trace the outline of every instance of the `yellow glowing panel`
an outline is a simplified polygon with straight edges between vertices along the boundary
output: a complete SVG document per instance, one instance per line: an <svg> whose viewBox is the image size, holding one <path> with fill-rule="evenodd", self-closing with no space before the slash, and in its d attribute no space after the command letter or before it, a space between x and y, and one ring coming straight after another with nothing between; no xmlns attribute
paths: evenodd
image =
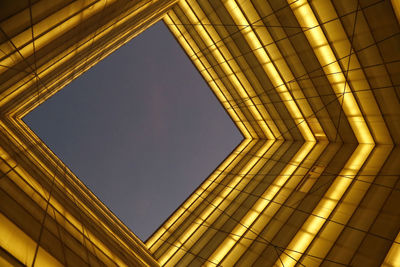
<svg viewBox="0 0 400 267"><path fill-rule="evenodd" d="M190 238L191 244L196 243L195 242L206 229L204 227L199 229L202 223L206 220L207 224L209 225L213 223L215 219L217 219L220 214L220 210L222 210L230 203L222 198L228 195L230 195L232 199L240 193L240 187L238 190L234 190L240 182L241 187L244 187L257 172L257 169L260 169L264 164L268 160L262 157L269 149L273 145L274 141L269 140L262 145L257 151L254 156L243 168L240 172L242 175L236 175L224 188L215 199L211 201L202 213L198 217L198 218L178 239L159 259L159 263L162 265L169 261L169 264L174 264L182 257L184 252L178 248ZM187 249L190 244L186 244L185 248ZM247 173L252 170L251 174ZM170 260L172 256L174 260ZM245 177L246 175L246 179L242 179Z"/></svg>
<svg viewBox="0 0 400 267"><path fill-rule="evenodd" d="M370 154L368 160L362 167L362 169L357 174L357 179L348 190L349 190L337 206L334 213L330 218L331 221L320 231L318 237L313 241L312 246L308 249L308 253L321 258L321 259L325 258L327 254L342 231L344 227L355 211L371 185L392 151L391 147L385 146L377 146ZM310 265L312 261L316 260L309 257L305 257L302 262L306 266ZM356 162L348 167L351 169L357 169L360 167ZM349 177L344 177L351 181L353 180ZM333 196L333 198L338 198L342 196ZM365 151L360 151L360 153L365 153ZM327 209L331 209L330 207L326 207Z"/></svg>
<svg viewBox="0 0 400 267"><path fill-rule="evenodd" d="M163 225L165 228L160 229L153 234L146 243L147 247L152 251L154 251L162 245L162 242L159 242L161 237L164 239L168 238L175 228L179 227L179 223L176 221L182 222L189 216L191 211L195 209L201 203L202 198L199 198L200 194L203 198L208 196L209 192L213 190L219 183L229 172L231 167L235 165L235 162L239 162L253 146L256 143L249 140L243 140L242 142L227 158L218 168L220 170L225 170L223 174L217 170L205 181L199 189L194 192L188 200L183 203L180 207ZM203 192L207 187L207 191Z"/></svg>
<svg viewBox="0 0 400 267"><path fill-rule="evenodd" d="M356 175L367 159L374 147L374 145L360 144L353 153L345 165L343 169L336 178L322 199L315 208L312 213L315 216L310 216L305 222L302 227L297 233L288 246L284 253L281 254L281 259L285 267L286 266L295 266L296 262L301 256L315 237L318 232L326 221L326 220L336 206L338 202L348 188L352 180ZM280 265L280 260L275 263Z"/></svg>
<svg viewBox="0 0 400 267"><path fill-rule="evenodd" d="M243 74L239 71L240 69L235 61L227 62L225 58L233 58L229 51L223 43L219 42L220 38L213 27L209 27L207 32L204 25L212 25L196 2L190 6L184 1L180 1L179 4L185 12L185 14L189 19L191 24L196 25L195 29L209 48L215 47L215 49L210 49L212 54L218 62L220 66L226 74L227 77L234 86L242 99L257 99L257 102L261 102L253 88ZM275 132L277 129L272 121L267 110L262 106L256 106L250 103L247 107L268 139L276 139L270 128L273 127ZM203 20L198 21L196 14ZM266 121L271 125L267 125ZM217 46L216 42L218 42L218 46Z"/></svg>
<svg viewBox="0 0 400 267"><path fill-rule="evenodd" d="M53 14L50 16L34 25L34 35L38 37L35 39L35 49L38 50L48 43L60 36L77 25L78 25L81 19L86 19L94 15L101 10L107 1L103 0L93 4L86 8L82 9L82 6L89 5L91 1L77 1ZM24 58L26 58L32 55L34 51L33 46L25 44L27 40L32 41L31 29L29 28L17 36L10 38ZM15 64L23 58L19 56L17 56L17 61L7 63L0 61L0 63L11 67L13 62ZM7 47L7 44L3 44L0 48L5 50L7 54L12 52ZM69 17L77 11L81 11L78 13L71 17ZM18 54L17 50L11 53ZM114 0L107 3L110 4L116 0ZM46 34L42 33L46 32Z"/></svg>
<svg viewBox="0 0 400 267"><path fill-rule="evenodd" d="M311 8L306 0L291 1L289 0L288 2L301 27L308 28L304 33L310 44L313 48L314 52L322 66L326 66L323 69L329 81L339 100L343 102L343 109L345 114L349 120L350 125L359 143L374 144L374 140L364 119L360 109L352 93L339 64L336 62L336 58L319 24ZM346 88L345 93L343 96L344 88Z"/></svg>
<svg viewBox="0 0 400 267"><path fill-rule="evenodd" d="M70 47L59 54L51 61L38 68L36 72L39 79L43 79L55 71L58 67L89 47L95 42L108 34L116 27L124 23L142 11L152 3L148 2L147 4L139 6L139 7L128 12L126 16L122 16L122 18L106 25L101 29L98 29L95 37L88 36L84 39L79 47ZM131 33L131 29L125 32L112 42L108 43L108 45L102 48L106 50L110 47L115 47L115 49L111 49L106 53L102 53L100 59L97 53L91 55L68 72L58 76L57 78L52 80L52 83L47 83L45 87L41 85L40 92L41 94L49 88L53 89L53 85L58 83L62 79L69 76L72 73L74 73L74 79L82 73L107 56L117 48L116 43L127 35ZM0 103L4 103L9 101L28 87L32 86L38 82L36 78L32 76L30 80L26 81L24 80L17 83L2 93L2 97ZM47 99L48 98L43 98L39 101L33 97L30 101L36 103L32 107L23 114L20 114L19 118L23 117L28 112ZM81 66L86 66L78 73L74 71ZM97 59L90 64L86 64L93 58ZM135 28L139 28L143 24L138 23ZM143 26L142 29L135 34L138 34L144 30ZM56 93L56 90L52 90L52 94ZM13 111L18 113L18 109ZM60 90L63 86L59 86ZM46 96L51 97L51 94ZM44 36L50 35L48 33ZM134 36L130 36L132 39ZM126 42L130 40L129 38Z"/></svg>
<svg viewBox="0 0 400 267"><path fill-rule="evenodd" d="M361 93L357 93L357 100L361 110L369 126L376 143L392 144L393 142L374 95L371 89L370 84L366 77L359 61L357 53L348 56L350 49L353 53L351 40L353 37L349 39L346 32L336 13L336 10L331 1L317 2L319 1L313 3L314 11L319 14L319 18L322 22L329 21L329 23L324 24L326 37L339 59L339 63L345 71L347 76L346 78L348 83L339 85L345 87L352 86L353 92L363 92ZM363 13L360 11L352 16L358 20L355 22L356 29L354 29L354 38L358 39L360 35L360 28L368 27L363 17ZM347 72L346 69L358 69L358 71ZM364 31L361 35L365 35ZM357 116L357 114L349 114L353 115ZM329 13L329 16L324 15ZM353 7L356 8L357 4ZM335 20L332 18L338 18Z"/></svg>
<svg viewBox="0 0 400 267"><path fill-rule="evenodd" d="M266 190L262 195L251 208L248 213L244 216L231 233L220 245L210 257L209 261L219 264L220 262L235 244L235 243L245 232L253 223L257 219L260 214L270 202L282 186L288 180L299 165L309 153L311 151L315 144L314 142L306 142L299 150L270 186Z"/></svg>
<svg viewBox="0 0 400 267"><path fill-rule="evenodd" d="M270 239L266 236L272 236L280 229L272 226L274 221L273 219L282 207L283 202L286 205L291 206L287 201L289 197L301 181L304 176L308 173L310 168L325 149L328 143L324 142L318 142L313 148L301 164L293 175L288 181L284 188L282 188L278 195L274 198L267 208L261 213L251 226L251 231L246 231L246 232L239 241L228 253L220 264L223 266L233 266L244 253L249 253L257 256L261 254L265 244L258 244L254 241L257 236L261 234L263 230L269 230L261 235L268 240ZM300 149L308 149L306 145ZM247 250L251 245L252 247L251 251ZM266 228L265 228L267 224L271 224ZM293 212L296 206L293 206Z"/></svg>
<svg viewBox="0 0 400 267"><path fill-rule="evenodd" d="M211 88L218 98L237 126L244 136L246 138L257 137L253 130L251 134L241 120L240 117L244 118L239 108L232 107L231 104L232 102L235 106L235 102L226 89L223 90L224 86L222 83L214 81L217 76L216 74L212 75L208 72L214 72L210 67L211 66L204 57L201 52L194 52L197 51L201 51L194 42L189 45L187 40L192 38L187 34L184 39L179 31L177 25L174 25L174 21L178 23L180 22L175 16L173 21L168 15L164 17L164 20L170 29L177 38L179 42L183 48L189 55L193 55L191 58L198 70L202 70L201 73L205 79L209 84ZM205 70L209 70L206 72Z"/></svg>
<svg viewBox="0 0 400 267"><path fill-rule="evenodd" d="M30 195L33 200L34 198L36 202L44 211L46 208L46 200L49 196L49 192L45 189L22 168L20 166L16 166L14 170L24 180L18 179L12 179L26 194ZM65 186L57 176L44 165L37 165L44 168L50 174L49 177L54 177L56 184L65 189L66 193L70 195L74 200L86 213L91 215L92 219L95 221L110 233L113 231L79 199L75 199L74 194L69 190ZM64 210L64 207L58 201L51 197L49 204L66 217L72 225L73 225L78 229L84 229L84 228L80 221ZM89 239L89 232L86 231L86 233L82 233L93 243L97 246L103 248L103 253L104 253L111 258L121 266L126 266L126 264L120 259L94 235ZM122 243L125 247L129 248L127 244L116 236L114 237ZM36 158L34 154L27 149L27 154L30 154L34 158ZM2 127L5 132L8 128L3 124ZM32 141L32 143L38 143L37 139L36 141ZM34 195L30 187L35 191ZM37 163L41 162L36 159ZM86 194L82 190L82 194ZM105 213L104 216L109 217ZM136 254L134 250L132 254ZM141 260L141 257L137 258Z"/></svg>
<svg viewBox="0 0 400 267"><path fill-rule="evenodd" d="M252 27L246 27L241 30L241 32L247 41L256 57L276 89L288 110L291 116L297 125L305 140L308 141L315 141L314 135L308 126L307 121L303 116L299 108L288 91L288 89L285 84L269 56L268 56L267 52L251 28ZM237 25L250 25L238 5L234 0L224 2L225 7L229 12ZM246 13L246 9L254 9L250 3L243 4L242 2L241 7ZM323 139L324 134L323 131L318 131L319 139ZM257 16L252 20L259 21L262 19ZM276 49L275 54L280 52ZM267 31L263 32L269 36ZM313 114L306 114L307 116L311 116ZM287 67L286 69L287 73L289 71ZM257 12L249 12L253 14ZM281 55L277 55L277 57L281 57Z"/></svg>
<svg viewBox="0 0 400 267"><path fill-rule="evenodd" d="M392 5L396 15L398 21L400 24L400 1L398 0L391 0Z"/></svg>
<svg viewBox="0 0 400 267"><path fill-rule="evenodd" d="M393 267L400 266L400 233L399 233L396 238L392 245L382 265L382 267Z"/></svg>
<svg viewBox="0 0 400 267"><path fill-rule="evenodd" d="M10 253L14 257L24 264L28 266L32 264L37 243L28 236L22 230L9 220L0 212L0 247L4 249ZM40 248L40 253L36 256L35 266L45 266L51 267L64 266L59 262L47 252Z"/></svg>

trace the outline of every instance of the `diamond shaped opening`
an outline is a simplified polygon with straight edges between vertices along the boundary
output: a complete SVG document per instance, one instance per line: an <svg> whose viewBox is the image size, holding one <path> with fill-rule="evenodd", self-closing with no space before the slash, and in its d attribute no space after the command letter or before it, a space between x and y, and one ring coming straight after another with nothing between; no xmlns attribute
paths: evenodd
<svg viewBox="0 0 400 267"><path fill-rule="evenodd" d="M141 239L145 240L186 198L214 169L232 150L243 138L208 86L164 24L160 21L109 56L26 116L24 120L32 129L73 172Z"/></svg>

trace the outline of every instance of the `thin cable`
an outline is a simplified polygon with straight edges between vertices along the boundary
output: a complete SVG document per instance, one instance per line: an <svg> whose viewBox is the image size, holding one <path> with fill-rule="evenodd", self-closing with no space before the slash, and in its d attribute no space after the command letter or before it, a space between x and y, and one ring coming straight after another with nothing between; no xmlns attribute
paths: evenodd
<svg viewBox="0 0 400 267"><path fill-rule="evenodd" d="M344 74L344 80L345 78L343 89L341 102L339 111L338 122L337 124L335 137L334 141L336 142L339 134L341 118L343 111L343 107L346 89L348 82L348 71L350 67L351 58L352 54L353 46L353 42L355 34L357 22L357 18L359 9L359 0L357 2L357 3L355 16L353 25L352 34L350 38L350 46L348 56L348 62L346 70ZM352 91L349 83L349 89L350 93Z"/></svg>
<svg viewBox="0 0 400 267"><path fill-rule="evenodd" d="M351 175L346 175L338 173L334 173L330 172L325 169L320 173L316 172L314 173L320 176L334 176L341 177L352 180L357 180L364 183L377 186L380 187L386 188L391 190L393 188L382 184L381 184L374 182L370 182L356 178ZM270 157L259 156L255 154L251 153L246 153L246 154L257 158L264 159L297 167L310 171L315 167L315 165L308 167L301 166L301 164L297 164L286 161L275 159L272 157L274 156ZM235 173L230 171L228 172L223 171L219 171L220 173L229 174L237 176L241 176L245 177L247 175L251 175L258 176L256 175L266 176L270 176L275 174L261 174L257 173L253 174L249 173L247 174ZM399 174L388 174L384 176L396 177L394 176L399 176ZM360 175L361 176L372 176L369 174L363 174L365 175ZM400 188L394 188L395 191L400 191ZM355 177L359 177L359 175L355 175L357 176Z"/></svg>
<svg viewBox="0 0 400 267"><path fill-rule="evenodd" d="M40 245L41 240L44 227L44 225L48 212L49 203L52 195L55 183L55 176L54 174L52 181L51 187L48 198L46 202L46 206L40 228L38 240L36 243L36 248L35 250L33 259L32 264L31 266L34 267L37 257L38 252Z"/></svg>
<svg viewBox="0 0 400 267"><path fill-rule="evenodd" d="M241 32L248 27L249 27L255 23L261 22L265 19L276 14L278 12L286 8L290 7L290 5L294 4L299 0L296 0L289 4L285 4L285 5L262 17L255 21L251 24L229 34L228 35L221 38L217 41L213 42L213 44L202 49L201 49L193 54L192 55L188 55L190 59L195 56L196 57L198 57L198 54L201 53L204 55L206 55L205 51L209 52L212 47L216 46L219 42L223 42L224 40L229 38ZM205 24L199 23L195 24L189 24L194 27L196 25L201 25L203 26Z"/></svg>
<svg viewBox="0 0 400 267"><path fill-rule="evenodd" d="M198 258L202 259L202 260L213 264L217 266L221 266L222 267L222 265L221 265L209 260L208 259L201 256L190 251L190 250L183 248L183 246L178 246L166 240L163 240L162 238L158 239L161 240L161 241L166 243L174 247L178 248L178 250L181 250L190 254Z"/></svg>
<svg viewBox="0 0 400 267"><path fill-rule="evenodd" d="M275 101L263 102L262 99L260 104L255 104L247 105L243 103L243 105L237 105L237 107L242 108L253 106L262 106L270 104L276 104L288 102L291 102L299 100L303 100L333 96L337 96L337 94L335 93L325 93L327 94L323 94L312 96L304 97L300 97L288 100L277 100ZM400 86L400 84L394 84L392 85L376 87L371 88L371 87L363 89L353 90L350 92L345 92L343 95L350 93L359 92L371 92L393 88ZM229 107L225 109L234 109Z"/></svg>
<svg viewBox="0 0 400 267"><path fill-rule="evenodd" d="M318 75L310 77L309 76L309 74L322 70L332 64L338 63L340 61L350 56L350 55L346 55L331 62L327 64L323 65L321 65L318 67L291 80L285 82L289 83L304 80L311 80L314 78L324 77L330 75L334 75L338 73L331 73L320 75ZM351 55L356 54L361 52L378 44L388 40L399 35L400 35L400 32L397 32L397 33L390 35L375 43L370 44L357 50L353 50L353 52L351 52ZM265 89L265 91L261 93L259 93L251 97L241 98L238 104L244 103L244 102L249 100L250 99L254 98L271 93L275 92L276 88L284 85L284 83L282 83L282 84ZM398 59L394 61L390 61L389 64L392 63L397 63ZM228 76L220 76L222 77L217 77L220 79L227 77ZM383 65L387 62L385 62L381 65ZM200 72L204 70L203 68L203 70L199 70ZM308 77L310 78L305 78L303 77ZM374 67L374 65L370 66ZM271 43L272 44L275 42ZM219 65L214 65L217 66Z"/></svg>
<svg viewBox="0 0 400 267"><path fill-rule="evenodd" d="M202 224L197 222L193 222L194 224L198 224L202 227L204 227L215 230L219 232L244 239L269 246L269 244L264 241L259 239L258 236L254 238L247 237L243 235L234 234L234 233L223 230L224 229L214 227L211 225ZM305 255L309 257L321 260L325 260L342 266L349 266L346 264L342 263L332 260L324 258L304 252L304 253L288 248L279 246L278 246L275 247L292 252L300 254ZM250 246L248 250L251 250Z"/></svg>
<svg viewBox="0 0 400 267"><path fill-rule="evenodd" d="M286 267L285 266L282 260L280 255L281 255L278 250L274 247L274 249L282 266L282 267Z"/></svg>
<svg viewBox="0 0 400 267"><path fill-rule="evenodd" d="M255 232L249 227L245 225L226 212L226 211L220 208L201 196L196 192L193 193L197 195L210 205L214 207L215 209L219 211L223 214L227 216L228 216L228 218L239 224L254 234L258 237L265 241L268 245L269 246L271 246L280 249L278 246L272 243L266 239ZM302 266L307 267L300 262L299 262L294 258L290 255L285 252L286 251L280 251L285 254L292 259ZM207 220L202 220L202 222L205 222Z"/></svg>
<svg viewBox="0 0 400 267"><path fill-rule="evenodd" d="M345 17L351 15L357 11L351 11L353 12L346 13L333 19L329 20L303 31L300 31L293 34L288 35L284 37L273 41L267 44L261 46L255 49L253 49L239 55L218 63L216 64L201 70L198 70L201 72L207 69L212 69L217 66L223 63L227 63L228 62L252 53L257 50L265 48L276 43L290 38L300 34L304 34L304 32L329 23ZM216 44L232 36L237 33L241 32L241 29L224 37L217 41L213 42L213 44L202 49L198 51L191 55L188 55L191 60L193 56L200 58L199 53L205 57L208 54L203 52L210 52L211 48L216 47ZM364 7L361 9L367 9L371 7L380 3L384 2L386 0L380 0ZM275 14L276 13L271 13L261 18L261 20L267 17ZM197 25L201 25L201 23L197 24L191 24L192 26ZM318 67L318 70L322 69L324 67ZM327 66L334 63L334 62L325 65ZM253 23L256 23L260 20L258 20ZM292 4L298 1L293 2ZM252 24L248 25L251 26ZM180 24L175 24L178 25Z"/></svg>
<svg viewBox="0 0 400 267"><path fill-rule="evenodd" d="M364 233L369 233L368 232L360 228L359 228L342 223L338 221L321 216L305 210L303 210L297 207L291 206L294 204L294 205L299 203L299 201L303 201L306 197L311 195L317 191L318 190L310 191L306 193L305 193L302 199L293 203L293 204L286 204L282 202L275 201L273 197L273 199L266 198L261 195L253 194L255 193L245 191L244 189L242 190L233 187L223 183L214 181L213 183L220 185L224 187L232 189L253 197L257 198L258 199L262 199L281 206L284 207L291 209L307 215L325 220L325 221L340 225L348 228L354 230ZM396 242L396 241L386 237L377 234L371 233L368 234L370 234L380 239L386 240L395 243L400 244L400 242ZM212 192L209 192L211 195L218 196L218 194L216 194L211 191ZM297 191L293 190L290 194L291 194ZM358 181L355 178L354 181ZM391 189L395 189L392 186ZM233 203L236 200L232 200ZM289 199L289 195L287 199Z"/></svg>

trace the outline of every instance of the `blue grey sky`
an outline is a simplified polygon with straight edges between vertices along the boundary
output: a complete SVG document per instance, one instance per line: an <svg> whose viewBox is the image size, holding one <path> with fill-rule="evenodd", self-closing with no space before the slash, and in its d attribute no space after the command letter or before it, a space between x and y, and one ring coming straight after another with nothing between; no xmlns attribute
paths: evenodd
<svg viewBox="0 0 400 267"><path fill-rule="evenodd" d="M144 242L160 225L218 165L235 147L243 138L210 89L162 21L153 26L89 70L43 104L26 116L24 120L36 133L100 199Z"/></svg>

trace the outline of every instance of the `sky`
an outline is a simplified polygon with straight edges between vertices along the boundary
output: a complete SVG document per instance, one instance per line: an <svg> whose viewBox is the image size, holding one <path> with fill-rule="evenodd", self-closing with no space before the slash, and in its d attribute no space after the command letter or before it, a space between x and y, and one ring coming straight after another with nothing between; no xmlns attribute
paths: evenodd
<svg viewBox="0 0 400 267"><path fill-rule="evenodd" d="M177 42L162 22L158 22L79 77L26 116L24 120L28 125L48 146L84 183L120 219L140 238L145 241L225 158L241 142L241 135L210 89Z"/></svg>

